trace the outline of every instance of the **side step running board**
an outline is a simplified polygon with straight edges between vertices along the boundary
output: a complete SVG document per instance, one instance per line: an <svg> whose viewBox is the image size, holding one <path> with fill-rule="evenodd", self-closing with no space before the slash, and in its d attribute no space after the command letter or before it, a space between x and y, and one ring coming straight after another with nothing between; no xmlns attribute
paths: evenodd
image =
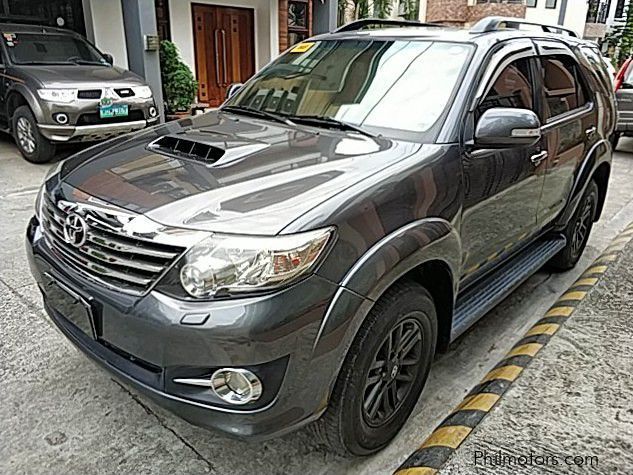
<svg viewBox="0 0 633 475"><path fill-rule="evenodd" d="M564 235L546 240L540 240L530 245L481 282L470 288L462 295L458 296L455 309L451 334L451 342L500 302L565 246L566 240Z"/></svg>

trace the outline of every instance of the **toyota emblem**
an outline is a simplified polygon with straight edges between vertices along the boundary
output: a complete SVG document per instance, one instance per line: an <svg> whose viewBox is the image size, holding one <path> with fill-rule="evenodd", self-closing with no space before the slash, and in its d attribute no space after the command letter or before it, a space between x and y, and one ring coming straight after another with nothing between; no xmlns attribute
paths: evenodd
<svg viewBox="0 0 633 475"><path fill-rule="evenodd" d="M76 247L80 247L85 243L87 235L87 225L84 219L79 214L71 213L65 219L63 230L66 242Z"/></svg>

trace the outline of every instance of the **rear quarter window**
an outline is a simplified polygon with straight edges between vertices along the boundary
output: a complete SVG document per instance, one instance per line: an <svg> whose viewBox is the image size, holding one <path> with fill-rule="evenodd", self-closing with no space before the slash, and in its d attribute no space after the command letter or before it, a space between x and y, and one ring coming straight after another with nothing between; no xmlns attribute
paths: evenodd
<svg viewBox="0 0 633 475"><path fill-rule="evenodd" d="M544 87L545 103L545 117L550 120L584 106L591 101L592 95L585 84L586 80L583 76L579 65L570 55L550 55L541 57L541 65L542 83Z"/></svg>

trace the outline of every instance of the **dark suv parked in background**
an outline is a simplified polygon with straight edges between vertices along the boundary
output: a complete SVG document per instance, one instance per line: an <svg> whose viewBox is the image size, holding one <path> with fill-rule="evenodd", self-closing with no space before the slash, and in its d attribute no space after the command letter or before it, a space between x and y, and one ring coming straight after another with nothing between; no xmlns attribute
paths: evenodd
<svg viewBox="0 0 633 475"><path fill-rule="evenodd" d="M32 25L0 24L0 127L12 134L21 153L26 160L37 163L49 161L54 156L56 143L102 140L157 123L159 115L150 89L142 78L126 70L112 66L112 57L99 51L78 34L62 29Z"/></svg>
<svg viewBox="0 0 633 475"><path fill-rule="evenodd" d="M239 437L262 438L287 432L310 422L337 451L368 454L383 448L405 423L425 383L433 358L543 264L562 271L576 265L594 222L599 218L607 191L615 113L611 81L596 47L552 26L540 32L518 30L518 20L487 18L468 31L414 23L364 20L295 46L252 78L219 110L142 131L84 151L59 164L44 182L27 234L31 268L43 294L46 311L57 328L87 355L129 384L191 422Z"/></svg>

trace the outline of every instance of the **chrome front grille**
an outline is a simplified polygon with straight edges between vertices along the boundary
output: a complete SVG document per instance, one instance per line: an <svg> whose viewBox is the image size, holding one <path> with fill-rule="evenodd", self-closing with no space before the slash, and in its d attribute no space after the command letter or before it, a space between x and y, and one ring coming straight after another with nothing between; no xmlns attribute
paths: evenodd
<svg viewBox="0 0 633 475"><path fill-rule="evenodd" d="M149 289L186 248L156 242L150 238L145 239L130 235L124 231L125 220L120 214L112 213L105 209L86 207L79 212L75 210L76 203L60 202L55 204L46 194L42 203L41 218L44 235L50 247L61 259L92 279L113 288L134 293L142 293ZM70 244L64 231L66 219L72 213L80 215L86 223L85 241L79 245ZM129 220L135 215L129 215Z"/></svg>

